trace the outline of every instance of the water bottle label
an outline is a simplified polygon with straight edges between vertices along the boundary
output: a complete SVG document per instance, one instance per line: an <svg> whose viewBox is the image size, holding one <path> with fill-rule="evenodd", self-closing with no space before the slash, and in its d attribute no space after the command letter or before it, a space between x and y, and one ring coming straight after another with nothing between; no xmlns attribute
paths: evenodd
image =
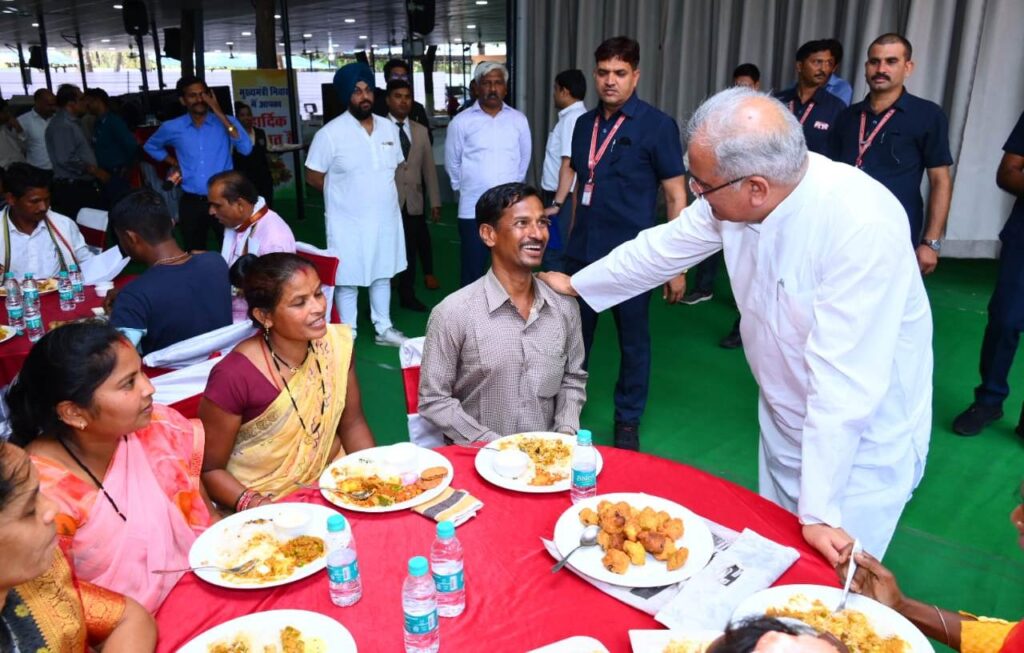
<svg viewBox="0 0 1024 653"><path fill-rule="evenodd" d="M572 485L579 488L588 488L596 485L596 470L584 470L572 469Z"/></svg>
<svg viewBox="0 0 1024 653"><path fill-rule="evenodd" d="M76 295L77 294L84 292L84 285L80 282L72 284L73 291Z"/></svg>
<svg viewBox="0 0 1024 653"><path fill-rule="evenodd" d="M411 615L407 613L404 614L405 630L407 633L415 635L422 634L427 634L438 628L438 617L436 609L429 613L422 615Z"/></svg>
<svg viewBox="0 0 1024 653"><path fill-rule="evenodd" d="M327 568L330 581L334 583L341 583L354 581L359 578L358 561L350 562L352 563L336 566L328 566Z"/></svg>
<svg viewBox="0 0 1024 653"><path fill-rule="evenodd" d="M73 301L74 296L74 292L72 288L67 287L60 290L59 295L59 299L62 301Z"/></svg>
<svg viewBox="0 0 1024 653"><path fill-rule="evenodd" d="M434 573L433 577L437 591L444 593L456 592L464 588L464 572L461 570L456 573L449 575L443 575Z"/></svg>
<svg viewBox="0 0 1024 653"><path fill-rule="evenodd" d="M22 320L24 316L24 312L22 307L18 306L19 307L8 307L7 312L8 312L9 320L13 322Z"/></svg>
<svg viewBox="0 0 1024 653"><path fill-rule="evenodd" d="M34 303L38 303L39 299L38 291L31 290L23 292L23 298L26 303L30 301Z"/></svg>
<svg viewBox="0 0 1024 653"><path fill-rule="evenodd" d="M26 318L26 328L31 329L42 329L42 320L41 316L35 316L33 317Z"/></svg>

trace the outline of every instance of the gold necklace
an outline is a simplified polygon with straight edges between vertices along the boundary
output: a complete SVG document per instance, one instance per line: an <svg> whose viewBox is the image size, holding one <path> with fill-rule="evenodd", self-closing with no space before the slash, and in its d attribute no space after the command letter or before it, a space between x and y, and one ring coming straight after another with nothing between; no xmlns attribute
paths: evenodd
<svg viewBox="0 0 1024 653"><path fill-rule="evenodd" d="M153 266L161 265L165 265L178 262L178 261L185 260L186 258L191 256L191 252L183 252L182 254L175 256L163 258L158 260L154 262Z"/></svg>

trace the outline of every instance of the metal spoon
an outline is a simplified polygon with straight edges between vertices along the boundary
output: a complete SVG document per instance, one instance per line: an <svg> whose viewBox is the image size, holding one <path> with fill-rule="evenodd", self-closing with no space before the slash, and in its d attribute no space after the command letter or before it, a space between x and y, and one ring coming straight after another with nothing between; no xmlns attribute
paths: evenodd
<svg viewBox="0 0 1024 653"><path fill-rule="evenodd" d="M597 544L597 539L600 532L599 526L595 525L588 525L582 532L580 536L580 544L563 557L560 561L555 564L551 569L552 573L558 572L567 562L571 555L581 548L593 546Z"/></svg>
<svg viewBox="0 0 1024 653"><path fill-rule="evenodd" d="M206 565L176 569L155 570L150 573L157 574L166 574L193 571L204 569L209 569L218 570L223 573L232 574L243 574L254 568L260 562L256 559L252 559L235 567L225 568L214 565Z"/></svg>
<svg viewBox="0 0 1024 653"><path fill-rule="evenodd" d="M856 555L862 552L863 548L860 540L856 538L850 555L844 587L841 599L834 612L838 612L845 609L852 582L857 566L855 559Z"/></svg>
<svg viewBox="0 0 1024 653"><path fill-rule="evenodd" d="M372 488L368 488L352 492L347 492L337 488L321 486L314 484L297 483L296 485L302 488L320 490L325 490L337 495L342 495L350 497L355 500L362 501L372 497L377 491Z"/></svg>

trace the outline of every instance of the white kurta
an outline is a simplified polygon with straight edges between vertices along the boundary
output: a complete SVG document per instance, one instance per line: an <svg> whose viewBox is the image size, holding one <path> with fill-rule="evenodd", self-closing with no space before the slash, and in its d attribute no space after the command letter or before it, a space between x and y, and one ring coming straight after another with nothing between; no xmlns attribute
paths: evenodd
<svg viewBox="0 0 1024 653"><path fill-rule="evenodd" d="M793 192L760 224L728 223L714 218L706 201L696 202L672 222L645 231L573 277L571 283L589 305L599 311L659 285L722 248L741 318L741 331L746 357L759 386L759 420L761 432L760 492L795 513L804 524L823 523L843 528L862 540L868 552L883 556L903 509L923 472L931 430L932 364L932 326L930 308L910 241L906 214L890 191L861 171L811 153L807 174Z"/></svg>
<svg viewBox="0 0 1024 653"><path fill-rule="evenodd" d="M338 286L369 286L374 280L390 278L406 268L405 243L395 178L395 168L404 160L396 127L385 118L374 116L373 134L368 134L361 124L347 112L320 128L312 141L305 165L312 170L326 173L324 188L326 211L327 249L340 258Z"/></svg>

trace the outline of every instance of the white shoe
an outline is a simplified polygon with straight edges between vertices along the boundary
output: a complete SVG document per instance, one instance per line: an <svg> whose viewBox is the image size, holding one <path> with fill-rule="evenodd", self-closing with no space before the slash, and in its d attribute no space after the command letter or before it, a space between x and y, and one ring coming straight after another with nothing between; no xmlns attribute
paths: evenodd
<svg viewBox="0 0 1024 653"><path fill-rule="evenodd" d="M375 336L375 343L378 345L399 347L409 338L393 327L387 329L384 333Z"/></svg>

